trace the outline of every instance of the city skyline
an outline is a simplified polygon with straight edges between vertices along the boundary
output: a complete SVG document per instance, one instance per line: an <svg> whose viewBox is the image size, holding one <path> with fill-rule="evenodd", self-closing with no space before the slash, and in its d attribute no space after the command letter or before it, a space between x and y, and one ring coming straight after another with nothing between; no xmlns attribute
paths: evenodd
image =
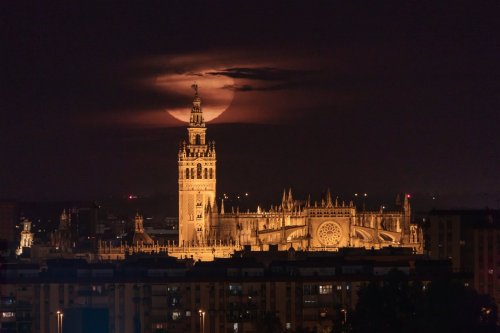
<svg viewBox="0 0 500 333"><path fill-rule="evenodd" d="M248 192L267 199L276 198L284 187L318 196L328 188L348 198L356 192L382 194L407 192L439 197L455 197L461 204L498 206L500 153L498 123L498 39L497 7L403 4L391 6L317 3L312 5L199 3L191 6L175 2L158 6L68 5L50 5L46 8L9 4L6 11L8 51L2 65L6 74L1 107L6 114L0 128L3 134L0 197L45 200L73 199L132 194L149 195L160 192L170 194L177 193L176 151L187 125L175 118L182 109L189 113L190 84L198 82L207 113L222 113L209 123L209 136L216 140L219 164L218 193Z"/></svg>

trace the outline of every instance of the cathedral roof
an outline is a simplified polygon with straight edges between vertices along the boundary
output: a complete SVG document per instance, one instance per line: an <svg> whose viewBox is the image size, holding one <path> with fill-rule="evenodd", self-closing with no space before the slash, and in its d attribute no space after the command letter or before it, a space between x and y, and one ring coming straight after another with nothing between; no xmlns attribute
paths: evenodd
<svg viewBox="0 0 500 333"><path fill-rule="evenodd" d="M133 237L133 241L132 241L134 245L137 244L143 244L147 245L152 244L154 243L153 239L145 232L136 232Z"/></svg>

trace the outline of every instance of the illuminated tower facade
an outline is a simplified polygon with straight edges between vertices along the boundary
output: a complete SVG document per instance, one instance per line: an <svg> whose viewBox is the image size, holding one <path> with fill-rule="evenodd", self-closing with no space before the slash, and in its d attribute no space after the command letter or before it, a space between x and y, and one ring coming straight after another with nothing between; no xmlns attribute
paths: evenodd
<svg viewBox="0 0 500 333"><path fill-rule="evenodd" d="M18 248L16 252L16 254L21 255L23 250L23 248L30 248L33 242L33 238L34 234L31 231L31 226L32 222L26 219L22 222L23 228L20 234L20 243Z"/></svg>
<svg viewBox="0 0 500 333"><path fill-rule="evenodd" d="M206 138L206 128L203 116L200 97L198 95L198 89L197 85L192 85L195 95L193 100L188 131L188 140L181 142L178 153L179 189L179 245L184 246L197 244L201 245L206 243L207 238L210 228L208 214L216 196L216 160L215 141L208 142Z"/></svg>

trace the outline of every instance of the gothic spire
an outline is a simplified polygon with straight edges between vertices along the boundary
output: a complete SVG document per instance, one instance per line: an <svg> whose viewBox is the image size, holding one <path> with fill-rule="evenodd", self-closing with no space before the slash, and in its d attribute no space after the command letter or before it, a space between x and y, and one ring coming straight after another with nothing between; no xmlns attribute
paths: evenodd
<svg viewBox="0 0 500 333"><path fill-rule="evenodd" d="M288 196L287 200L288 198L287 202L288 200L288 207L291 209L293 205L292 189L290 187L289 189Z"/></svg>
<svg viewBox="0 0 500 333"><path fill-rule="evenodd" d="M396 207L400 207L401 205L401 200L400 195L398 192L395 202Z"/></svg>
<svg viewBox="0 0 500 333"><path fill-rule="evenodd" d="M327 208L331 208L333 207L331 193L330 194L330 190L328 187L326 195L326 204Z"/></svg>
<svg viewBox="0 0 500 333"><path fill-rule="evenodd" d="M218 213L218 207L216 197L214 200L213 208L213 212Z"/></svg>
<svg viewBox="0 0 500 333"><path fill-rule="evenodd" d="M210 200L209 198L206 206L206 210L209 215L212 211L211 202L210 204Z"/></svg>

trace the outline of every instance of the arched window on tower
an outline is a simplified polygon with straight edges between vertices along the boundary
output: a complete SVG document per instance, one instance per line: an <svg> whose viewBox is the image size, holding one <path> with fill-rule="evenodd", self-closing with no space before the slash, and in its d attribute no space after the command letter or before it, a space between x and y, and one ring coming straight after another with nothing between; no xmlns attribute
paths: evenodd
<svg viewBox="0 0 500 333"><path fill-rule="evenodd" d="M189 179L189 168L186 168L185 172L186 170L185 174L186 174L185 178L188 179Z"/></svg>
<svg viewBox="0 0 500 333"><path fill-rule="evenodd" d="M202 166L199 162L197 165L197 179L201 179L202 177Z"/></svg>
<svg viewBox="0 0 500 333"><path fill-rule="evenodd" d="M209 178L212 179L213 179L213 170L211 167L209 173Z"/></svg>
<svg viewBox="0 0 500 333"><path fill-rule="evenodd" d="M195 143L196 145L200 145L201 143L201 138L199 134L197 134L195 138Z"/></svg>
<svg viewBox="0 0 500 333"><path fill-rule="evenodd" d="M194 179L194 168L191 168L191 173L190 171L191 179Z"/></svg>
<svg viewBox="0 0 500 333"><path fill-rule="evenodd" d="M208 170L206 167L204 170L204 179L208 179Z"/></svg>

